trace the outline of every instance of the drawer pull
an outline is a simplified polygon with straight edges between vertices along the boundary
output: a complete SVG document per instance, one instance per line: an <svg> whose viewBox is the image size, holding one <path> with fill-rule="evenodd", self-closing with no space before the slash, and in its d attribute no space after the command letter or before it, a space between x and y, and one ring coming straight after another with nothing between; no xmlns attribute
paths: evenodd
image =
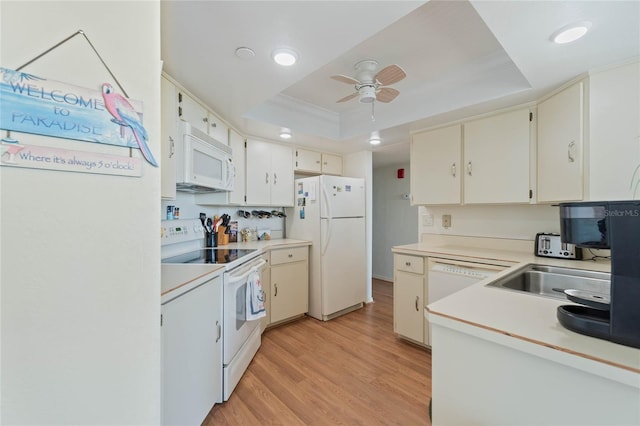
<svg viewBox="0 0 640 426"><path fill-rule="evenodd" d="M291 254L288 254L288 257L291 258L293 257L293 254L289 253Z"/></svg>
<svg viewBox="0 0 640 426"><path fill-rule="evenodd" d="M405 261L405 266L410 267L411 266L411 262L407 261L406 263Z"/></svg>

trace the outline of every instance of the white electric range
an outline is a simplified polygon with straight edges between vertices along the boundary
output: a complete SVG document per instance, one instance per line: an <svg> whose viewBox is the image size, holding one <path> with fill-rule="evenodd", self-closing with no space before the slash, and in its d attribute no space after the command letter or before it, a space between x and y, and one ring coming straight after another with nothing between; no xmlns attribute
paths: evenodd
<svg viewBox="0 0 640 426"><path fill-rule="evenodd" d="M193 265L193 268L179 267L180 279L187 283L206 272L207 266L211 266L211 275L220 270L219 264L224 266L223 279L223 385L224 401L228 399L261 344L259 320L247 321L246 316L246 290L248 277L255 272L260 272L267 263L259 257L259 250L224 246L212 247L205 247L205 231L199 219L162 221L161 260L163 265L176 264ZM175 276L171 279L176 280Z"/></svg>

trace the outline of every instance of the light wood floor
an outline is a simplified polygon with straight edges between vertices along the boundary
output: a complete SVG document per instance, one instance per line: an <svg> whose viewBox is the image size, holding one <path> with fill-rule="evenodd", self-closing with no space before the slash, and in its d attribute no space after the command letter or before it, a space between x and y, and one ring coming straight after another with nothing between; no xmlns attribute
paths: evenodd
<svg viewBox="0 0 640 426"><path fill-rule="evenodd" d="M228 402L214 406L202 425L337 425L372 425L377 424L428 425L428 404L431 394L431 352L404 341L393 335L393 283L373 280L373 302L359 310L324 323L309 317L264 331L261 347Z"/></svg>

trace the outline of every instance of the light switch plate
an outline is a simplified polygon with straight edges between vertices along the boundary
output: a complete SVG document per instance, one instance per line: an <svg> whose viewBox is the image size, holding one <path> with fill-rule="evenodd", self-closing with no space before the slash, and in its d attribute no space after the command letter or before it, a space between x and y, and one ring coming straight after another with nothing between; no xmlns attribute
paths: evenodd
<svg viewBox="0 0 640 426"><path fill-rule="evenodd" d="M431 214L424 214L422 217L422 225L425 227L429 227L433 226L433 215Z"/></svg>

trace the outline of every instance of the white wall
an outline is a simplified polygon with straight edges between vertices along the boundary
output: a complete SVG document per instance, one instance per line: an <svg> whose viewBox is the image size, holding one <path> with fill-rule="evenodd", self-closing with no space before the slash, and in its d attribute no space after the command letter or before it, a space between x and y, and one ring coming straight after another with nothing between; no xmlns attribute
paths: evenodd
<svg viewBox="0 0 640 426"><path fill-rule="evenodd" d="M160 170L144 162L140 178L0 167L0 225L1 351L0 424L92 424L142 425L160 423L160 287L159 238ZM160 6L158 1L122 2L41 2L1 1L0 5L1 35L0 67L16 68L78 30L83 29L132 99L144 101L144 122L153 154L160 159ZM101 83L112 80L84 39L77 37L24 69L28 73L100 91ZM127 149L98 144L12 133L22 143L127 156Z"/></svg>
<svg viewBox="0 0 640 426"><path fill-rule="evenodd" d="M462 206L419 206L419 234L442 234L532 240L537 232L560 232L560 226L558 208L547 205L466 205ZM451 228L442 227L442 217L445 213L451 215ZM433 225L425 227L425 216L432 218Z"/></svg>
<svg viewBox="0 0 640 426"><path fill-rule="evenodd" d="M372 276L372 215L373 208L372 203L373 194L372 187L373 178L372 167L373 162L372 157L372 152L368 151L363 151L343 156L343 176L364 178L366 183L366 215L365 219L366 227L367 267L367 302L373 301L371 284Z"/></svg>
<svg viewBox="0 0 640 426"><path fill-rule="evenodd" d="M391 251L392 246L414 243L418 241L418 207L410 205L410 199L403 199L403 194L409 194L410 188L410 176L409 163L398 165L373 169L373 268L372 273L373 277L393 282L393 257ZM404 168L405 174L403 179L397 179L397 172L398 168Z"/></svg>

